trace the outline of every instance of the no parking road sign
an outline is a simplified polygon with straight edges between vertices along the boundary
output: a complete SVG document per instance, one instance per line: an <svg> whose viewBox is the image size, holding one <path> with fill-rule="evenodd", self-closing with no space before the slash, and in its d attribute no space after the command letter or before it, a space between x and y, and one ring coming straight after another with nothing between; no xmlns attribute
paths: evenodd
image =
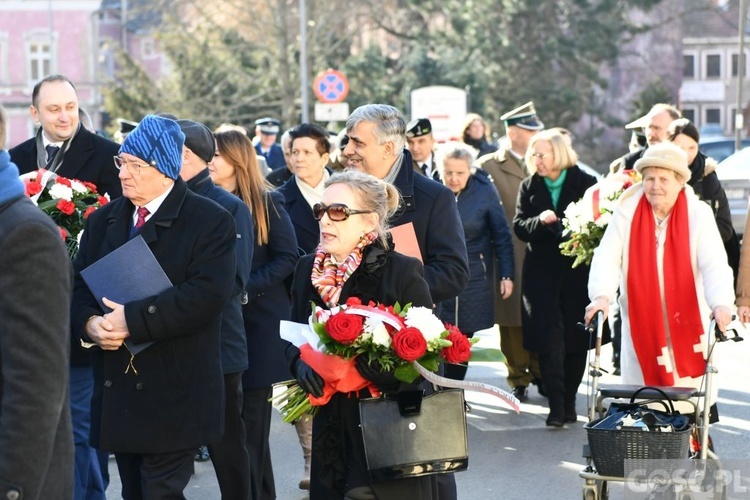
<svg viewBox="0 0 750 500"><path fill-rule="evenodd" d="M349 88L349 84L347 79L344 74L337 70L329 69L318 74L314 81L314 92L319 101L326 103L339 103L344 101L348 94Z"/></svg>

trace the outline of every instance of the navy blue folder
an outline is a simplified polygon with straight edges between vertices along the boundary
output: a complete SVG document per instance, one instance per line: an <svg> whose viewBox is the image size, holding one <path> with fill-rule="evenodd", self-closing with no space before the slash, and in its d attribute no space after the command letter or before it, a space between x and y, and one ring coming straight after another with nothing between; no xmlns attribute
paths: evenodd
<svg viewBox="0 0 750 500"><path fill-rule="evenodd" d="M173 286L148 246L140 234L81 271L81 276L98 302L103 311L112 311L102 303L102 297L106 297L110 300L122 304L156 295ZM125 343L131 354L135 355L150 346L153 342L146 342L135 344L128 338Z"/></svg>

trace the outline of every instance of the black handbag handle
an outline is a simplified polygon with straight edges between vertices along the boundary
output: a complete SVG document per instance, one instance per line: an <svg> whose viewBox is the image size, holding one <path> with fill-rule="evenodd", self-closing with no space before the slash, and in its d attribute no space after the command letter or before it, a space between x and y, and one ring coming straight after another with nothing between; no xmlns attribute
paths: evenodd
<svg viewBox="0 0 750 500"><path fill-rule="evenodd" d="M663 399L652 399L643 403L648 403L652 402L657 403L661 403L670 414L674 414L675 412L674 406L672 401L670 397L662 390L656 387L650 386L644 386L636 390L633 394L630 399L630 403L633 404L638 394L645 390L649 389L655 391L659 393L663 396Z"/></svg>

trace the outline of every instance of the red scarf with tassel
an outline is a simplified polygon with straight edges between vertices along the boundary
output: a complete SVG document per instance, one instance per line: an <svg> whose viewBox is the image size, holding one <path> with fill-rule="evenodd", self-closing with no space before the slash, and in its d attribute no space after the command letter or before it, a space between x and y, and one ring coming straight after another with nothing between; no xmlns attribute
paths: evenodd
<svg viewBox="0 0 750 500"><path fill-rule="evenodd" d="M646 385L674 386L675 376L667 346L667 337L664 325L661 293L657 268L657 245L653 209L644 194L637 206L631 226L627 280L628 298L628 308L631 336ZM681 376L697 377L703 374L705 369L701 338L703 330L690 254L689 227L686 195L683 190L679 195L670 215L664 247L663 266L664 293L671 342L677 373Z"/></svg>

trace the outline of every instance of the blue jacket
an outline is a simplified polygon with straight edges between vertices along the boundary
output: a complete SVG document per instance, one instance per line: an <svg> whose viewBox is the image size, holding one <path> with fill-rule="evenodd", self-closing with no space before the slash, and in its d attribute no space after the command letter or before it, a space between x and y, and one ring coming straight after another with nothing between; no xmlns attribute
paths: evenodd
<svg viewBox="0 0 750 500"><path fill-rule="evenodd" d="M398 211L391 221L391 226L398 226L412 221L424 266L424 277L428 284L434 304L456 297L465 288L469 280L469 267L463 229L453 193L443 185L414 171L411 153L405 149L402 165L393 183L403 197Z"/></svg>
<svg viewBox="0 0 750 500"><path fill-rule="evenodd" d="M494 326L494 290L499 287L499 278L504 277L514 278L514 266L513 245L509 226L496 189L484 173L479 172L471 175L465 189L456 198L463 227L470 268L470 279L468 285L458 298L443 302L440 318L458 326L465 334ZM495 265L495 260L499 276L495 276Z"/></svg>
<svg viewBox="0 0 750 500"><path fill-rule="evenodd" d="M248 302L243 308L244 322L248 345L248 357L249 367L243 375L242 385L245 390L267 387L274 383L292 378L288 366L284 353L286 342L279 337L279 322L290 318L291 309L290 298L284 282L293 272L298 258L296 237L290 219L283 206L283 198L278 192L270 192L268 201L269 242L259 247L256 236L251 273L247 284Z"/></svg>
<svg viewBox="0 0 750 500"><path fill-rule="evenodd" d="M232 293L232 298L223 311L221 321L221 351L222 367L225 374L238 372L247 369L247 346L241 306L244 301L246 284L250 272L255 238L253 230L253 223L249 209L240 199L223 189L217 186L212 181L207 168L186 182L190 190L215 202L232 214L235 222L237 236L235 284Z"/></svg>

